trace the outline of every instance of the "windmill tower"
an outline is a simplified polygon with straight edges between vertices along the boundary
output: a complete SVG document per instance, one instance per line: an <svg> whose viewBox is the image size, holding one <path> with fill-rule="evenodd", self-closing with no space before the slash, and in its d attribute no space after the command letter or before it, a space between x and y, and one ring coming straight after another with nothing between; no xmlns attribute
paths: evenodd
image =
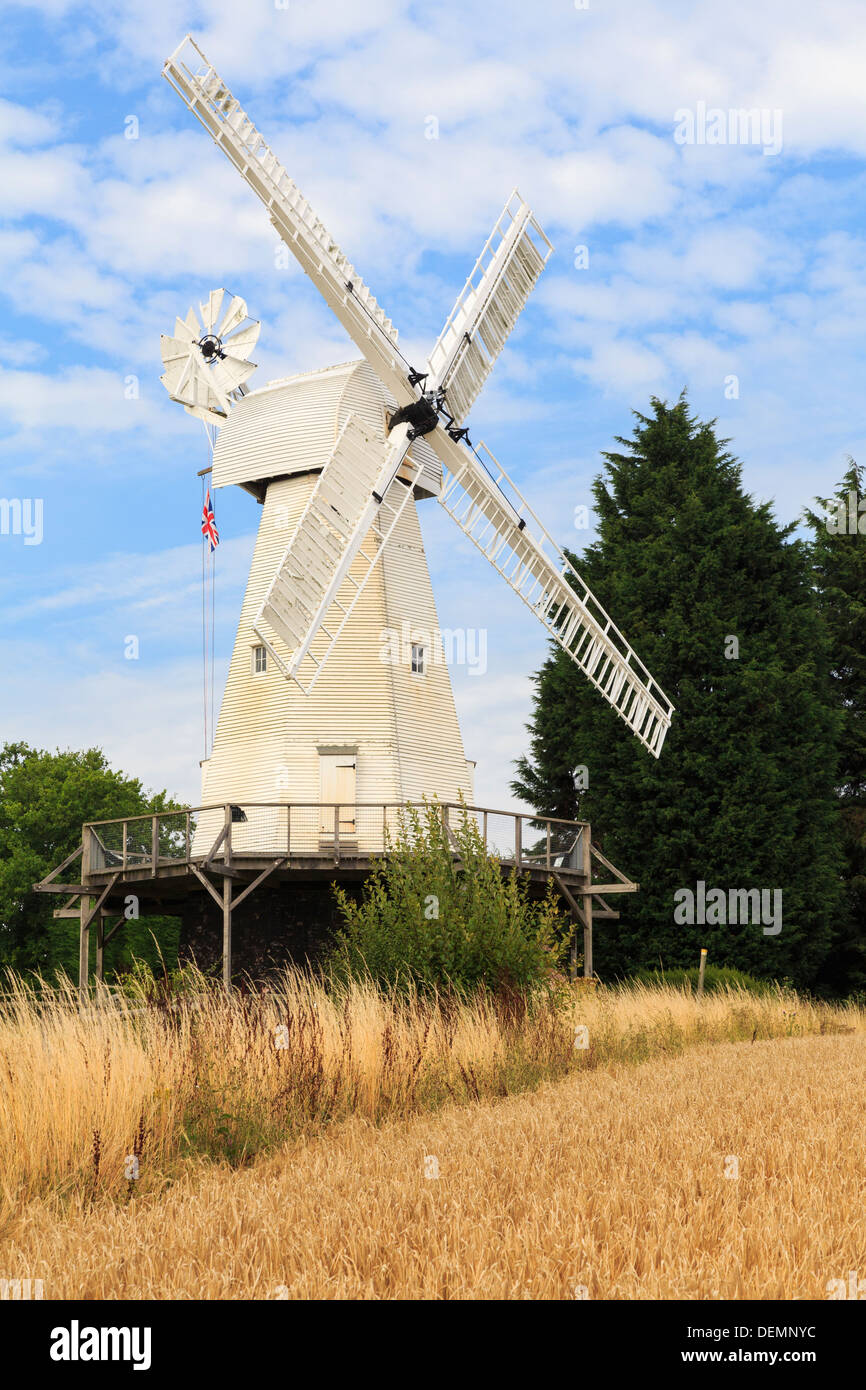
<svg viewBox="0 0 866 1390"><path fill-rule="evenodd" d="M413 800L435 793L448 802L473 793L446 665L437 658L435 608L414 501L433 495L653 755L659 756L674 708L495 459L471 447L464 422L553 249L528 207L516 192L508 199L422 372L401 355L396 330L202 51L188 35L163 68L165 76L268 209L272 223L361 351L362 360L244 390L250 367L215 328L216 312L207 311L202 336L193 320L179 321L164 380L174 398L221 428L213 453L213 486L241 485L257 497L264 509L214 745L203 776L203 802L274 802L236 830L236 844L285 843L282 801L311 803L305 832L313 843L329 832L320 804L339 802L339 831L363 844L366 833L381 840L381 828L364 826L364 803ZM225 319L237 330L247 306L234 300ZM409 631L408 649L394 653L393 635ZM214 838L204 816L199 830L203 844ZM256 339L240 330L242 348Z"/></svg>

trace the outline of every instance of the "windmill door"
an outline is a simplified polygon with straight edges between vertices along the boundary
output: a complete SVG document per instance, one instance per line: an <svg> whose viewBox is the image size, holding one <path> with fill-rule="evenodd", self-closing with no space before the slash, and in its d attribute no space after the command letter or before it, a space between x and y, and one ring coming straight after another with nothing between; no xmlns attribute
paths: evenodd
<svg viewBox="0 0 866 1390"><path fill-rule="evenodd" d="M340 836L353 837L355 832L356 766L356 754L326 754L320 755L320 836L333 839L334 831L334 803L338 806Z"/></svg>

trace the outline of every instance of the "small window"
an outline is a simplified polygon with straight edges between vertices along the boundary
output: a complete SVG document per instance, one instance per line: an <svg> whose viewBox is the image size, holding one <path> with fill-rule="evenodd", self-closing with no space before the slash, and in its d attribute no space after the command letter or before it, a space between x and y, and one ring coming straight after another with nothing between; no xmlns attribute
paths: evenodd
<svg viewBox="0 0 866 1390"><path fill-rule="evenodd" d="M414 674L424 674L425 668L425 650L422 644L412 644L411 651L411 672Z"/></svg>
<svg viewBox="0 0 866 1390"><path fill-rule="evenodd" d="M256 675L267 671L267 648L263 645L257 645L252 648L253 656L253 671Z"/></svg>

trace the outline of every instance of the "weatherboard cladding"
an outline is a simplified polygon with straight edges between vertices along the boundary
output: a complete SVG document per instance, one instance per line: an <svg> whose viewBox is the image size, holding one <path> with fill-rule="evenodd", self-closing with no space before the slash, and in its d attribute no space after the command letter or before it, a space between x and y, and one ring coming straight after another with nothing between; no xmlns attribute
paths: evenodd
<svg viewBox="0 0 866 1390"><path fill-rule="evenodd" d="M246 395L234 408L219 433L214 451L212 480L215 487L263 481L303 471L321 469L327 461L343 423L350 413L357 413L366 427L385 444L385 410L395 405L371 367L365 361L356 361L276 381ZM419 438L410 451L423 470L415 491L419 495L437 495L441 482L441 465L429 445Z"/></svg>
<svg viewBox="0 0 866 1390"><path fill-rule="evenodd" d="M357 748L356 801L364 803L418 799L425 793L453 802L461 791L471 801L472 785L458 724L447 665L432 663L423 677L413 676L406 651L395 666L381 660L385 630L401 635L404 623L423 634L436 631L437 617L415 504L411 501L311 694L307 696L269 661L269 670L256 676L252 669L252 647L259 641L252 623L317 479L308 462L304 471L269 482L211 757L203 770L203 803L319 802L319 752L335 746ZM356 399L335 395L329 374L322 373L305 393L312 437L323 438L321 415L330 417L332 432L340 409L371 410L368 383L351 382ZM234 849L285 847L285 812L252 813L247 824L233 825ZM201 818L195 852L210 845L221 827L220 812ZM305 826L311 849L318 840L318 825L309 814ZM304 833L304 816L293 819L293 843Z"/></svg>

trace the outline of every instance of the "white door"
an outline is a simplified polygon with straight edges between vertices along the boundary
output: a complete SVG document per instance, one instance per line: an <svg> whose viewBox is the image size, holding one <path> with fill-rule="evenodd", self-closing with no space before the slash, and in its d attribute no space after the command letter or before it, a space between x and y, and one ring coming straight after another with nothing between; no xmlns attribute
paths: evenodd
<svg viewBox="0 0 866 1390"><path fill-rule="evenodd" d="M334 838L334 819L333 802L339 805L339 835L350 837L355 834L356 754L336 755L321 754L320 762L320 835Z"/></svg>

